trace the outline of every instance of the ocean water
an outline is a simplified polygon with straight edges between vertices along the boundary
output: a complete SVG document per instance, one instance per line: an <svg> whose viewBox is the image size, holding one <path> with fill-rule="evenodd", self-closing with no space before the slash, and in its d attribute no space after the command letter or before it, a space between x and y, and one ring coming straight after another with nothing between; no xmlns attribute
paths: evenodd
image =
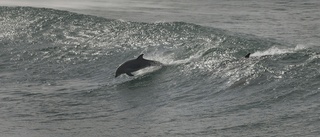
<svg viewBox="0 0 320 137"><path fill-rule="evenodd" d="M315 137L320 134L320 43L320 1L314 0L301 1L295 0L268 1L202 0L170 0L166 1L146 0L115 0L97 1L71 0L69 1L12 0L0 2L0 137L38 137L47 136L51 137L126 136L148 137L159 136L247 136L296 136ZM147 68L136 72L134 77L123 75L114 79L116 68L126 61L137 57L143 53L145 58L158 61L165 65L160 68ZM243 58L248 53L252 53L251 58Z"/></svg>

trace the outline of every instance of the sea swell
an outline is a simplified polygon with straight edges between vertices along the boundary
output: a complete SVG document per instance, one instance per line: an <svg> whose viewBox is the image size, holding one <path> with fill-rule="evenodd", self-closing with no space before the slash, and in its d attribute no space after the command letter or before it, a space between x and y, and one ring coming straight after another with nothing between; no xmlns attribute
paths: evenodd
<svg viewBox="0 0 320 137"><path fill-rule="evenodd" d="M213 70L211 67L222 62L228 60L241 57L247 53L256 50L268 49L272 46L279 46L282 44L249 36L233 34L222 30L195 25L181 22L165 23L156 23L152 24L132 22L117 20L110 20L96 17L49 9L43 9L24 7L18 7L14 8L8 7L1 7L3 32L1 44L5 47L3 51L11 56L10 61L22 61L16 64L27 63L24 69L28 69L32 65L38 65L31 67L36 68L52 63L57 67L66 64L86 65L93 61L108 57L103 63L107 62L111 66L118 66L120 61L114 61L115 58L129 59L141 53L146 53L146 56L151 58L156 57L167 64L186 63L197 58L201 58L201 64L197 63L189 63L189 67L199 67L203 68L208 67ZM53 69L62 72L61 67ZM113 71L114 67L108 70Z"/></svg>
<svg viewBox="0 0 320 137"><path fill-rule="evenodd" d="M302 125L309 125L310 133L314 134L319 124L310 123L311 120L319 121L318 117L312 114L317 113L318 101L320 86L319 80L320 54L319 49L300 45L295 45L245 34L241 34L210 27L206 27L183 22L147 23L108 19L62 11L42 8L20 7L0 7L0 32L1 81L3 85L1 91L8 98L2 98L3 102L7 100L24 98L25 103L40 105L47 101L56 102L47 108L41 106L35 107L35 111L41 111L43 117L39 119L27 115L19 116L33 119L37 122L48 122L65 121L77 119L106 119L108 124L119 127L119 131L129 128L118 115L125 116L129 113L137 117L145 114L143 121L155 129L146 135L164 135L160 130L168 131L170 135L220 135L228 131L231 136L234 130L241 135L250 136L245 132L241 132L242 129L252 131L257 135L269 134L272 130L275 134L282 132L274 127L297 123L292 118L300 121ZM142 53L146 54L145 58L159 61L166 65L162 68L143 73L132 78L125 76L115 79L114 74L117 67L125 61L136 57ZM184 120L190 120L194 123L204 123L196 127L191 126L167 128L172 124L182 125ZM301 135L305 131L291 126L292 130L286 130L289 135ZM147 128L129 118L129 121L134 123L134 129L143 132ZM90 105L91 101L101 105L91 109L92 113L86 111L85 106ZM104 103L111 105L106 115L100 107ZM75 108L68 110L69 106L76 106L80 112L72 112ZM251 58L243 58L248 52L252 53ZM57 109L57 105L63 105L63 109ZM40 102L31 103L34 98ZM309 111L311 115L302 115ZM240 119L234 122L230 119ZM141 100L132 99L133 96ZM116 122L109 122L113 118ZM126 104L124 100L130 100Z"/></svg>

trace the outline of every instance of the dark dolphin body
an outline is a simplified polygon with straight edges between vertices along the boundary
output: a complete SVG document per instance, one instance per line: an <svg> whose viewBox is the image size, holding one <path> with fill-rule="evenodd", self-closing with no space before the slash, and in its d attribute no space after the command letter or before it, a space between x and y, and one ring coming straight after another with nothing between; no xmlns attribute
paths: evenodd
<svg viewBox="0 0 320 137"><path fill-rule="evenodd" d="M249 58L251 54L252 53L248 53L245 57L245 58Z"/></svg>
<svg viewBox="0 0 320 137"><path fill-rule="evenodd" d="M117 77L122 74L126 73L129 76L135 76L131 73L134 72L141 69L151 66L161 66L162 64L162 63L155 61L144 59L143 56L145 54L141 54L137 59L130 60L126 62L121 65L120 66L116 71L116 73L115 77Z"/></svg>

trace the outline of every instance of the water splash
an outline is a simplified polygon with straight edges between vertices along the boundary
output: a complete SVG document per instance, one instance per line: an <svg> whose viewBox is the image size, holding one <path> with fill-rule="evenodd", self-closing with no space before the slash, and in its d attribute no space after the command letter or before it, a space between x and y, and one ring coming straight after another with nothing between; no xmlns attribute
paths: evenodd
<svg viewBox="0 0 320 137"><path fill-rule="evenodd" d="M251 56L262 57L260 56L273 55L277 55L289 53L293 53L300 50L306 49L307 47L303 45L300 44L295 47L293 48L282 48L276 47L274 46L264 51L259 51L255 52L252 54L251 55Z"/></svg>

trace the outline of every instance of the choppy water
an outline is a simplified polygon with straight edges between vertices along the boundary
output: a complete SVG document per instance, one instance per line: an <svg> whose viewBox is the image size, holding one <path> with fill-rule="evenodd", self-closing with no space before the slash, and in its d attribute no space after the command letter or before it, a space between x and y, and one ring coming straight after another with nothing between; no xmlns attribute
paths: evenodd
<svg viewBox="0 0 320 137"><path fill-rule="evenodd" d="M186 21L148 23L127 21L80 14L51 9L24 7L2 7L0 9L0 69L0 136L140 136L316 136L320 134L320 103L319 99L320 83L320 53L319 44L314 37L309 37L313 44L293 43L284 40L286 36L278 38L268 38L259 36L228 31L215 27L196 25ZM162 62L165 66L156 70L142 70L134 77L128 77L124 75L119 78L114 78L116 68L125 61L136 57L143 52L146 58ZM243 58L249 52L253 53L250 58ZM312 36L313 32L304 34L303 36ZM290 38L297 35L289 34ZM296 41L302 42L302 38Z"/></svg>

